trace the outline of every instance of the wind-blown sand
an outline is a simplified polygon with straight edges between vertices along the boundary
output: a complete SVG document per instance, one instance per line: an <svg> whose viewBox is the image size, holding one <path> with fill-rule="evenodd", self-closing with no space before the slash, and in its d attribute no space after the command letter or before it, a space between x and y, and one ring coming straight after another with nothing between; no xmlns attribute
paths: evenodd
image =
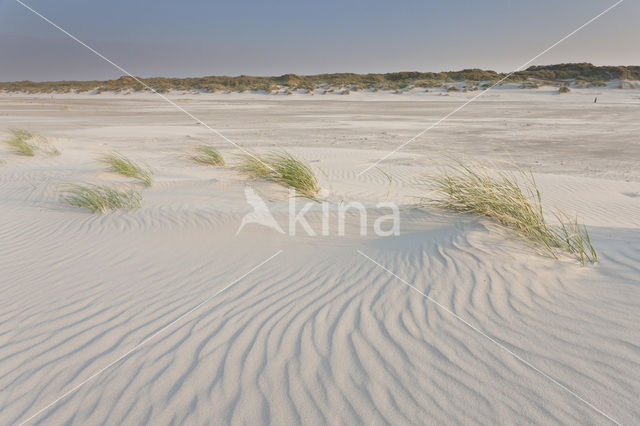
<svg viewBox="0 0 640 426"><path fill-rule="evenodd" d="M346 235L338 237L336 207L340 202L359 201L371 207L387 198L388 178L375 168L359 176L360 171L475 94L365 94L312 96L222 95L171 95L177 103L242 146L260 151L282 147L311 162L332 204L328 236L284 235L252 223L235 235L248 206L244 190L248 184L267 201L276 219L287 231L287 190L272 183L252 180L232 169L239 151L154 95L0 95L0 129L27 128L48 137L63 153L58 156L19 157L2 144L0 151L0 248L0 422L56 424L358 424L529 424L610 424L639 424L640 416L640 90L574 89L568 95L555 95L557 89L515 90L503 88L490 92L378 166L393 177L388 199L402 206L400 236L378 237L371 232L374 218L389 211L371 209L367 237L357 234L358 217L349 214ZM428 175L447 163L446 155L481 161L511 161L534 171L546 204L577 215L589 228L601 262L583 267L569 257L556 261L543 256L486 219L411 207L417 197L427 195ZM141 210L96 215L60 203L58 183L132 183L105 170L96 158L112 149L149 164L155 171L153 186L140 189L144 198ZM188 160L189 149L205 141L216 145L231 165L222 169L196 165ZM322 213L317 206L307 216L310 225L320 234ZM394 272L393 277L357 251Z"/></svg>

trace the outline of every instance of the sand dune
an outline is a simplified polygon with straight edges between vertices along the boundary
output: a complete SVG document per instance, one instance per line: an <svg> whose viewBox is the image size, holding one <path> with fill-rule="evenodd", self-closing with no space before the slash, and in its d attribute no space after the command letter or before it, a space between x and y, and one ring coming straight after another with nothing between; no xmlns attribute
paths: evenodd
<svg viewBox="0 0 640 426"><path fill-rule="evenodd" d="M284 147L309 160L331 200L330 236L284 235L252 223L235 236L242 218L250 209L243 197L246 184L264 197L279 224L287 225L287 190L272 183L251 180L232 169L195 166L185 157L190 147L212 139L201 126L145 96L111 97L0 97L0 128L26 127L46 135L62 150L62 156L22 158L0 150L5 163L0 169L0 418L3 424L35 423L48 424L447 424L494 423L638 424L640 383L640 180L634 131L638 105L618 92L600 94L603 109L583 114L589 91L552 105L542 94L500 92L380 165L393 181L377 170L358 176L359 172L447 108L447 103L415 100L387 103L383 98L341 101L252 99L212 96L189 102L199 117L253 150ZM601 262L583 268L568 257L557 261L545 257L488 220L412 207L415 197L424 195L428 175L438 170L448 153L484 160L509 160L534 169L547 203L578 215L590 228ZM141 189L144 199L140 211L94 215L66 206L59 201L59 182L132 183L109 172L95 160L101 152L115 150L147 163L155 170L153 186ZM346 236L336 235L337 205L358 200L371 207L390 199L402 206L400 236L357 235L358 217L347 215ZM310 226L319 231L323 216L318 205L307 216ZM234 150L213 139L232 165ZM362 255L359 251L395 273L396 278ZM450 96L449 107L466 95Z"/></svg>

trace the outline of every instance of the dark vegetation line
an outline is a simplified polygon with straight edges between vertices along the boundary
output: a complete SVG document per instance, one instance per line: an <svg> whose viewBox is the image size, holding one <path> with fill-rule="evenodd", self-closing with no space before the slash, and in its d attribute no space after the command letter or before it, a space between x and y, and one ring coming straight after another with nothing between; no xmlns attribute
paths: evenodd
<svg viewBox="0 0 640 426"><path fill-rule="evenodd" d="M461 71L441 72L400 72L380 74L363 74L343 73L308 75L287 74L273 77L255 76L212 76L193 78L167 78L163 77L141 78L142 81L159 92L166 92L170 90L189 90L207 92L261 90L269 93L284 88L295 90L311 90L335 87L351 90L400 90L413 87L440 87L448 83L467 82L470 88L488 87L491 83L503 78L506 74L478 69L466 69ZM535 88L537 80L543 83L560 84L568 81L588 87L604 85L610 80L640 80L640 66L597 66L587 63L573 63L530 67L511 76L507 81L512 82L522 82L524 88ZM116 80L98 81L72 81L38 82L27 81L11 82L0 82L0 91L36 93L64 92L143 91L147 89L130 77L124 76Z"/></svg>

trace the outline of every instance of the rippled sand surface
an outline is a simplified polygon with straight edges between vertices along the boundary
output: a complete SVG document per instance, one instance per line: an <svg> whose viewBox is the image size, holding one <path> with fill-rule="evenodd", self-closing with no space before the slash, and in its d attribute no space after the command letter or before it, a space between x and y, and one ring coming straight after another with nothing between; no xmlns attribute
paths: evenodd
<svg viewBox="0 0 640 426"><path fill-rule="evenodd" d="M241 145L258 150L285 148L308 160L329 193L329 236L308 236L299 226L294 237L250 223L236 236L242 217L251 210L244 197L248 185L264 198L278 223L288 232L287 191L274 184L248 179L233 168L238 151L160 100L147 95L35 97L0 95L0 131L24 127L46 136L62 153L58 156L18 157L1 145L0 151L0 272L0 422L54 424L557 424L638 424L640 418L640 145L637 136L640 97L633 91L601 90L596 106L589 90L561 98L550 92L503 89L472 105L384 162L377 168L358 176L360 171L465 100L466 93L448 97L380 95L341 97L175 96L176 102ZM588 225L601 262L583 268L570 258L550 260L485 219L412 207L416 197L427 195L428 176L446 163L447 154L506 166L503 159L533 170L548 205L562 208ZM141 189L144 205L137 211L95 215L63 205L59 198L60 183L134 184L105 170L96 158L115 150L154 168L154 185ZM401 205L401 235L378 238L372 231L376 204L387 199ZM188 153L202 141L216 145L231 165L225 168L202 167L189 162ZM338 205L355 200L371 207L365 236L358 234L358 216L347 214L346 235L338 236ZM311 228L321 235L323 216L318 204L306 216Z"/></svg>

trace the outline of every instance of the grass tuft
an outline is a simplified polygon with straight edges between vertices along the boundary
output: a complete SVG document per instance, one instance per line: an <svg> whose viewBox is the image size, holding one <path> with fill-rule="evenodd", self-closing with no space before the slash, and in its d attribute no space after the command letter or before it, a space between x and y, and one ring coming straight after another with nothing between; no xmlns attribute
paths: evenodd
<svg viewBox="0 0 640 426"><path fill-rule="evenodd" d="M376 165L376 169L382 173L387 179L389 184L387 189L386 194L384 201L386 202L388 200L391 188L393 181L392 175L391 175L388 173L387 173L378 167Z"/></svg>
<svg viewBox="0 0 640 426"><path fill-rule="evenodd" d="M112 153L102 157L101 162L109 166L111 171L118 173L124 176L131 177L136 179L148 186L152 184L152 171L148 168L143 167L134 162L123 155L118 153Z"/></svg>
<svg viewBox="0 0 640 426"><path fill-rule="evenodd" d="M316 176L311 168L304 162L298 159L289 153L283 151L281 152L273 152L266 155L250 154L246 153L241 155L241 159L240 168L245 172L256 178L262 178L276 182L286 186L292 187L299 191L304 197L315 198L320 190L320 187Z"/></svg>
<svg viewBox="0 0 640 426"><path fill-rule="evenodd" d="M142 197L137 191L130 189L126 191L121 191L111 187L96 185L81 185L69 184L63 191L63 199L68 205L87 209L94 213L99 212L104 213L110 210L120 209L124 208L129 209L135 209L140 207Z"/></svg>
<svg viewBox="0 0 640 426"><path fill-rule="evenodd" d="M456 212L477 214L489 217L511 229L520 236L542 247L544 252L557 259L559 251L564 251L574 256L584 265L587 261L597 262L597 254L591 243L589 234L585 226L578 223L577 219L572 219L561 211L554 213L560 224L553 226L545 221L540 193L532 175L521 172L522 186L514 174L506 172L494 172L481 165L468 166L458 162L451 170L434 177L433 182L436 198L423 199L423 203Z"/></svg>
<svg viewBox="0 0 640 426"><path fill-rule="evenodd" d="M202 145L196 148L196 154L191 157L193 161L200 164L216 166L225 166L225 161L219 151L212 147L208 145Z"/></svg>
<svg viewBox="0 0 640 426"><path fill-rule="evenodd" d="M25 156L35 156L36 151L40 150L41 151L48 155L59 155L60 151L49 143L48 139L35 133L21 129L11 129L9 131L11 135L5 142L12 148L14 153Z"/></svg>
<svg viewBox="0 0 640 426"><path fill-rule="evenodd" d="M35 135L29 131L18 129L12 129L9 131L11 135L5 142L12 148L14 153L21 155L28 156L34 156L37 149L37 146L30 140L33 140Z"/></svg>

